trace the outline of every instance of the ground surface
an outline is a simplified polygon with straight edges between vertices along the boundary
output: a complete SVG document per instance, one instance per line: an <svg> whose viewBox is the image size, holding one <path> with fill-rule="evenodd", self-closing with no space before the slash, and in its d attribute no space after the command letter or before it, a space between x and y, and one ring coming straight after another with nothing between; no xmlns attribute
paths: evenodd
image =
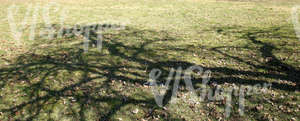
<svg viewBox="0 0 300 121"><path fill-rule="evenodd" d="M63 24L67 25L69 29L76 24L83 26L94 24L101 26L113 24L126 26L120 30L109 29L103 33L103 44L101 52L91 44L87 53L83 53L82 36L69 36L65 34L61 37L56 37L49 39L37 36L32 40L28 36L35 19L29 18L20 31L24 32L20 43L15 42L9 25L8 10L12 5L19 7L19 11L13 14L19 27L26 14L26 8L32 4L32 10L38 5L42 9L48 2L21 0L12 1L6 0L0 0L0 22L1 33L0 40L0 120L124 120L245 120L300 120L300 95L297 89L300 79L300 42L297 38L294 31L291 16L292 8L300 2L295 0L171 0L55 0L55 8L63 8L67 10ZM198 65L212 72L208 87L214 90L217 84L222 88L231 88L243 85L272 84L270 89L257 89L258 93L250 93L245 95L245 104L244 115L239 114L238 96L233 96L230 117L226 117L225 113L226 102L225 98L218 100L191 101L184 83L179 87L178 98L177 102L170 103L170 98L165 98L163 108L157 105L150 87L142 85L149 80L151 69L158 68L162 70L163 75L160 79L163 83L171 68L181 67L185 69L192 65ZM36 33L47 28L43 16L42 10L37 10ZM51 11L51 24L60 27L60 21L61 9ZM195 75L192 81L197 93L201 95L200 89L202 81L201 75ZM96 37L92 33L90 37Z"/></svg>

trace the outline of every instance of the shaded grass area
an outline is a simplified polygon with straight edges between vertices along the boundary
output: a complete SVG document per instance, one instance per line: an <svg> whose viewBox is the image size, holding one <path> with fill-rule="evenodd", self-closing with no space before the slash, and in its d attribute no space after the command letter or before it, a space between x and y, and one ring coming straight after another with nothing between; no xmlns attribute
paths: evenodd
<svg viewBox="0 0 300 121"><path fill-rule="evenodd" d="M145 63L152 65L155 61L150 59L158 59L159 54L153 50L146 51L146 45L159 41L172 41L173 39L162 32L156 32L148 30L141 30L128 28L120 33L110 34L105 34L103 44L104 48L101 53L96 49L91 49L88 53L84 53L82 47L82 41L73 38L62 41L58 39L57 41L53 40L46 44L61 42L59 46L45 47L37 49L38 52L33 51L20 56L15 64L9 68L1 69L2 80L8 80L1 83L4 94L12 93L13 98L6 97L2 97L2 104L3 112L9 112L5 116L8 120L12 117L29 120L37 118L48 118L51 120L57 120L67 117L79 120L86 120L88 116L84 115L94 115L97 117L90 117L103 120L108 119L112 119L116 112L129 105L143 105L144 109L156 107L154 103L153 98L149 93L144 94L138 91L143 91L143 89L136 89L132 84L141 86L147 79ZM67 115L59 114L63 112L52 112L54 111L66 111ZM78 40L76 44L71 44L69 42ZM91 114L85 114L89 109ZM14 83L14 87L8 86ZM139 116L133 118L144 118ZM10 89L15 90L10 93ZM15 96L13 92L18 92ZM56 110L54 108L64 108ZM120 83L121 87L116 86ZM65 104L66 101L71 104ZM173 119L171 117L165 119ZM49 41L42 41L43 43ZM54 113L55 116L50 115ZM131 41L137 41L134 43Z"/></svg>
<svg viewBox="0 0 300 121"><path fill-rule="evenodd" d="M3 119L18 119L27 120L40 119L57 120L61 119L84 120L116 120L120 118L129 120L142 119L180 120L193 118L184 113L176 116L174 107L167 110L158 107L155 103L154 98L149 88L142 86L148 79L148 73L154 68L160 68L165 75L160 79L166 77L171 68L183 67L184 69L197 63L174 59L170 53L176 52L189 55L195 53L191 51L203 52L205 56L196 58L201 58L205 57L209 60L215 56L225 58L238 64L248 68L250 70L238 69L232 67L208 65L201 65L204 69L213 71L213 75L209 84L228 85L228 84L245 85L254 85L260 83L272 83L272 88L283 93L288 92L290 96L295 96L289 100L292 102L299 102L299 97L295 91L299 86L299 71L298 67L287 64L273 54L273 49L277 48L276 46L263 40L265 38L269 39L273 38L272 34L276 33L275 38L288 38L277 33L282 28L269 28L262 30L258 29L242 30L241 27L219 27L211 29L223 35L238 33L236 37L243 39L248 43L246 47L241 46L237 47L228 46L192 48L184 45L178 49L170 43L174 43L181 39L170 36L168 32L148 30L141 30L127 26L125 30L111 31L104 33L103 48L100 52L94 45L96 33L92 31L90 33L91 40L89 51L84 53L82 36L66 35L62 38L56 38L52 40L39 39L32 50L17 57L15 61L12 61L10 66L1 69L1 92L1 115ZM239 117L237 109L233 111L232 119L255 119L267 112L255 113L251 111L253 107L248 107L247 112L250 115ZM205 110L209 115L205 118L216 119L225 116L217 108L203 107L195 110ZM165 106L173 107L169 102L171 93L166 93ZM202 79L196 76L193 80L196 89L198 84L201 84ZM285 118L292 117L300 115L296 113L287 113ZM131 112L136 108L142 111L137 114ZM236 57L237 52L245 52L245 54L241 54ZM279 105L285 104L285 101L278 101ZM268 36L260 36L260 34L271 34ZM174 104L180 106L187 105L186 104ZM276 110L273 106L269 110ZM248 102L256 104L253 100ZM297 109L297 107L292 107L292 110ZM225 107L220 104L219 108ZM281 48L283 51L289 49ZM253 95L260 100L262 99ZM158 118L155 116L163 116ZM284 82L277 81L284 80ZM250 99L254 97L247 97Z"/></svg>

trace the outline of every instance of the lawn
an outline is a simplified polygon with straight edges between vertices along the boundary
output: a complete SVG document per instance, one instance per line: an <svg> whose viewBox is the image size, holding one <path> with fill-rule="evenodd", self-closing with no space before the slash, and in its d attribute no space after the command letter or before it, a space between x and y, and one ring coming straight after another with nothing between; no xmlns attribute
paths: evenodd
<svg viewBox="0 0 300 121"><path fill-rule="evenodd" d="M240 121L248 120L287 121L300 121L300 95L299 91L300 71L300 40L295 33L293 22L292 8L300 4L300 0L63 0L53 0L52 2L40 0L0 0L0 29L0 120L7 121L22 120L85 121L104 121L108 120L125 121L137 120L148 121L156 120L179 121L183 120L192 121L204 120L219 121L225 120ZM157 79L164 97L162 105L157 104L154 91L158 87L145 84L152 79L148 76L155 69L159 69L161 74ZM180 70L184 71L195 65L201 67L204 71L193 72L191 80L196 96L191 94L190 86L186 83ZM80 30L93 27L103 28L99 31L88 31L74 35L73 30ZM171 78L169 87L166 82L171 71L176 69L176 73L180 78ZM211 72L207 84L203 84L203 79L207 71ZM179 81L178 91L175 96L171 94L175 87L176 81ZM97 39L100 34L102 35L101 47L99 48ZM50 8L48 17L45 11L50 2ZM244 95L240 93L242 87L247 87ZM18 34L14 30L18 28L20 40L16 38ZM89 36L89 43L85 43L85 36ZM223 90L220 94L215 91L219 89ZM204 94L208 94L204 99L200 96ZM300 7L297 12L300 20ZM241 108L241 95L244 100ZM265 84L270 87L264 88Z"/></svg>

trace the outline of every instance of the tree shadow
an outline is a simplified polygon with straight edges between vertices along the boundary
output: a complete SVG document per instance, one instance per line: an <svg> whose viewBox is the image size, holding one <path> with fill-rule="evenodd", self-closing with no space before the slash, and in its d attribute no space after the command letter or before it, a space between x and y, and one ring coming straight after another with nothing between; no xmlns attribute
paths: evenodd
<svg viewBox="0 0 300 121"><path fill-rule="evenodd" d="M6 96L1 96L0 109L6 119L15 119L30 120L42 118L53 120L65 118L70 118L76 120L91 120L88 113L94 116L95 120L114 120L116 114L125 107L129 105L136 105L144 108L145 115L140 116L139 118L148 118L155 114L153 110L159 109L155 102L153 97L147 91L139 90L131 92L130 90L124 91L124 87L133 90L148 81L148 75L151 70L155 68L161 69L163 74L160 79L164 83L164 79L172 68L182 67L184 69L197 64L178 59L171 60L175 58L167 53L178 52L190 55L195 51L198 51L206 53L200 58L207 57L211 62L211 57L218 56L229 59L239 64L247 65L250 69L246 70L227 67L221 67L217 65L201 65L205 70L209 70L213 71L210 83L231 83L245 85L252 85L260 83L267 83L271 80L286 80L297 85L283 84L275 81L271 82L273 88L286 91L294 91L299 85L299 69L284 62L272 53L277 47L260 39L287 38L289 37L276 34L280 28L268 28L263 30L255 28L243 30L239 27L221 27L213 28L214 31L225 36L232 36L232 34L238 34L237 38L249 42L249 46L236 47L230 46L208 47L202 47L198 50L190 50L188 45L182 45L182 49L177 49L169 43L175 43L180 38L175 38L169 35L167 31L143 30L127 27L123 30L103 32L102 50L100 51L96 48L98 31L88 31L90 43L88 52L84 53L83 38L88 34L84 33L77 35L71 33L78 28L70 28L62 29L62 36L55 35L53 40L38 38L31 51L17 57L15 61L10 66L0 69L1 89L1 93ZM230 53L230 48L250 53L259 54L262 56L252 58L247 54L236 55L236 53ZM163 111L166 113L164 119L167 120L180 120L182 119L170 115L168 111ZM166 94L165 105L171 100L172 85ZM194 84L201 83L201 77L194 77L192 80ZM95 25L99 27L107 27L107 25ZM267 61L259 61L260 58L267 59ZM85 26L84 28L96 27L94 26ZM154 109L151 111L146 111L146 109Z"/></svg>
<svg viewBox="0 0 300 121"><path fill-rule="evenodd" d="M298 54L296 47L297 47L297 38L291 35L292 31L283 26L281 27L274 27L261 29L259 28L244 28L236 26L237 27L217 27L212 30L224 36L229 36L234 37L238 40L242 40L247 42L247 44L242 46L237 47L233 46L225 46L213 47L209 48L209 51L216 53L245 65L249 66L252 69L248 71L225 67L207 68L214 72L219 73L224 76L225 78L212 78L212 80L217 80L216 83L229 82L247 84L268 83L272 83L272 87L280 90L293 91L299 88L299 78L300 80L299 71L299 67L290 65L285 62L282 62L286 59L279 59L275 54L281 53L278 52L289 54L287 58L291 57L290 53L294 54L294 53ZM260 77L265 79L263 80L245 79L250 76L255 77ZM234 77L226 77L226 75L242 75L246 76L246 78ZM280 80L286 81L290 84L279 82ZM293 60L297 65L298 60ZM292 85L288 82L294 83L296 85ZM278 53L273 52L277 49ZM231 51L241 51L239 52L233 52ZM288 43L289 41L295 43Z"/></svg>
<svg viewBox="0 0 300 121"><path fill-rule="evenodd" d="M63 33L56 33L51 40L42 38L38 38L31 51L17 57L15 62L9 66L0 69L0 73L2 89L2 93L12 93L8 95L15 97L5 96L1 97L1 111L7 120L16 119L29 120L43 118L50 120L56 120L55 117L59 119L68 118L76 120L92 120L88 118L95 120L117 120L113 116L124 107L128 105L138 105L144 109L144 112L148 113L148 109L153 109L152 112L158 108L155 103L153 97L140 94L142 96L135 96L144 92L134 91L125 92L121 89L128 86L128 89L136 90L129 85L141 85L148 81L147 69L147 65L151 65L160 59L161 53L146 47L158 42L175 41L175 38L170 37L167 32L147 30L143 30L127 27L123 30L111 31L103 34L102 49L100 52L94 44L97 44L96 37L99 31L89 30L88 34L90 38L88 52L84 52L82 37L88 35L82 32L79 36L71 33L78 28L66 28L61 31ZM165 120L180 120L165 111ZM105 27L110 30L111 25L95 25L98 27ZM86 116L89 109L95 117L90 117ZM147 118L152 117L152 115L143 115L138 118ZM80 29L95 27L93 26L85 26ZM11 88L11 83L15 86ZM117 87L120 84L124 86ZM129 93L135 93L133 96Z"/></svg>

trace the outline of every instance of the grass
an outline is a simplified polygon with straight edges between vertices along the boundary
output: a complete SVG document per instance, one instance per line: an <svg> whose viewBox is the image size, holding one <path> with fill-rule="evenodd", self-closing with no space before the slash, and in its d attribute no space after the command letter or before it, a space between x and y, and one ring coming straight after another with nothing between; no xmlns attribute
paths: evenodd
<svg viewBox="0 0 300 121"><path fill-rule="evenodd" d="M0 46L0 120L142 120L279 120L299 120L300 96L298 91L299 87L300 49L300 43L294 32L291 16L291 8L300 1L294 0L287 1L281 0L258 1L196 0L175 1L167 0L130 0L116 1L104 0L100 1L92 0L80 0L54 1L59 7L68 10L67 16L63 24L71 27L77 24L82 26L94 24L102 25L107 24L122 24L126 26L124 30L108 30L103 33L103 47L100 53L91 43L88 53L84 53L82 44L83 38L79 36L66 36L49 40L38 36L33 40L28 39L32 18L25 26L21 44L17 44L12 35L7 18L7 9L13 4L20 7L20 11L15 14L17 23L21 23L26 12L26 7L30 5L46 6L47 1L15 1L1 0L0 28L1 26ZM153 68L158 68L162 70L163 75L160 80L164 80L171 68L183 67L184 69L192 65L199 65L206 70L211 70L212 74L209 86L215 89L215 85L229 88L237 86L271 83L273 87L262 93L246 95L245 108L245 115L239 115L237 97L233 98L233 104L230 118L224 115L225 101L211 101L207 99L203 102L189 100L189 94L184 84L180 86L177 103L171 103L169 99L165 99L164 108L159 107L155 102L151 87L143 86L149 79L148 75ZM39 12L37 19L36 32L45 30L45 23L42 17L43 13ZM60 25L59 18L62 9L50 13L52 24ZM193 80L193 84L196 89L202 87L201 78L196 76Z"/></svg>

